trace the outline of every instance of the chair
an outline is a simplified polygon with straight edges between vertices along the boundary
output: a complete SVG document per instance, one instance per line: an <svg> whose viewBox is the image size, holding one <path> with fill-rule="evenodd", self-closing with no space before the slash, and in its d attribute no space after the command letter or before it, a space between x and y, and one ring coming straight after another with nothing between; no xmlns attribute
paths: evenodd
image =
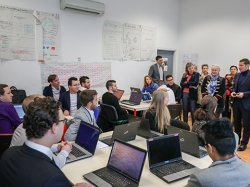
<svg viewBox="0 0 250 187"><path fill-rule="evenodd" d="M101 128L103 132L106 132L114 129L114 126L122 124L124 124L128 123L128 120L120 120L118 119L118 115L116 110L115 107L107 104L103 104L104 103L100 104L100 106L101 109L97 123L100 128Z"/></svg>
<svg viewBox="0 0 250 187"><path fill-rule="evenodd" d="M0 159L5 150L7 150L9 148L12 138L13 134L0 134Z"/></svg>
<svg viewBox="0 0 250 187"><path fill-rule="evenodd" d="M180 104L171 104L173 105L168 105L168 107L171 117L171 119L177 119L181 120L182 109L182 105Z"/></svg>

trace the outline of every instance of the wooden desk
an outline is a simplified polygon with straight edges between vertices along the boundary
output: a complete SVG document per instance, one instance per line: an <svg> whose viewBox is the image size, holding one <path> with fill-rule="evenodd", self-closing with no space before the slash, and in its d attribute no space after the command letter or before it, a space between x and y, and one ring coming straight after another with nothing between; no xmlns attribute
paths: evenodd
<svg viewBox="0 0 250 187"><path fill-rule="evenodd" d="M69 180L75 184L76 183L85 181L82 176L83 175L90 172L101 168L106 166L108 161L109 156L111 149L111 147L106 147L101 149L97 149L94 156L86 159L67 164L62 168L62 170ZM147 187L158 186L156 187L163 186L169 186L176 187L183 186L187 184L188 178L183 179L169 184L165 182L159 178L154 175L149 171L148 158L146 158L139 186ZM196 166L203 169L203 168L207 168L212 162L212 161L209 156L205 156L204 158L199 159L189 155L182 153L183 159ZM138 136L137 135L136 140L129 142L134 145L135 145L144 149L146 149L146 141L145 139ZM113 132L107 132L109 133L105 133L101 136L105 136L112 133Z"/></svg>

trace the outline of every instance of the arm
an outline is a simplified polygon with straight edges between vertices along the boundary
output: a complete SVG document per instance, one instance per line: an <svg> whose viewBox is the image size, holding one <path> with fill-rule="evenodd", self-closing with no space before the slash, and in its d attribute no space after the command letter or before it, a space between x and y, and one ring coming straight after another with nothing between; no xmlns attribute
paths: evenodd
<svg viewBox="0 0 250 187"><path fill-rule="evenodd" d="M207 83L207 77L205 77L202 84L201 89L202 97L203 97L208 94L207 91L207 87L206 89Z"/></svg>
<svg viewBox="0 0 250 187"><path fill-rule="evenodd" d="M148 110L145 115L145 119L148 119L149 121L151 131L152 130L157 131L155 125L156 127L155 122L155 117L150 110Z"/></svg>
<svg viewBox="0 0 250 187"><path fill-rule="evenodd" d="M189 86L187 82L187 78L186 75L187 77L186 73L184 73L181 80L180 85L182 89L185 88L189 87Z"/></svg>
<svg viewBox="0 0 250 187"><path fill-rule="evenodd" d="M221 83L219 90L220 91L216 94L215 95L215 96L217 100L222 99L225 92L226 87L225 86L225 80L226 79L222 78Z"/></svg>
<svg viewBox="0 0 250 187"><path fill-rule="evenodd" d="M176 90L176 97L175 98L177 102L180 102L182 95L181 88L178 86Z"/></svg>
<svg viewBox="0 0 250 187"><path fill-rule="evenodd" d="M198 86L199 82L199 78L200 74L198 73L194 73L188 82L189 86L196 87Z"/></svg>
<svg viewBox="0 0 250 187"><path fill-rule="evenodd" d="M21 124L21 121L13 105L11 104L10 104L7 110L8 114L8 119L10 120L12 128L15 129Z"/></svg>
<svg viewBox="0 0 250 187"><path fill-rule="evenodd" d="M201 186L200 182L197 177L193 174L191 175L190 176L190 180L189 178L188 183L185 187L202 187L202 184Z"/></svg>
<svg viewBox="0 0 250 187"><path fill-rule="evenodd" d="M68 128L64 136L64 139L70 141L75 141L77 135L77 131L78 132L81 121L81 120L76 118L72 120L75 122L71 124Z"/></svg>

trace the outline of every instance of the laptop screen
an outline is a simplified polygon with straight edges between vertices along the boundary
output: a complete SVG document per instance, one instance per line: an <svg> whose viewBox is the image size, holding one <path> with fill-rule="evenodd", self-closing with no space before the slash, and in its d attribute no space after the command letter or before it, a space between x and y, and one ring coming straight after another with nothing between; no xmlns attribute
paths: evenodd
<svg viewBox="0 0 250 187"><path fill-rule="evenodd" d="M115 92L114 93L114 94L117 98L119 101L122 96L124 92L124 90L119 90L119 89Z"/></svg>
<svg viewBox="0 0 250 187"><path fill-rule="evenodd" d="M141 92L140 88L130 87L131 92L134 92L141 93Z"/></svg>
<svg viewBox="0 0 250 187"><path fill-rule="evenodd" d="M98 128L85 122L82 122L80 125L75 142L79 145L84 148L92 154L94 154L99 137L100 131Z"/></svg>
<svg viewBox="0 0 250 187"><path fill-rule="evenodd" d="M108 166L112 168L118 172L124 174L133 180L139 182L141 175L146 155L146 151L126 143L124 143L120 141L115 140L113 146L108 163Z"/></svg>
<svg viewBox="0 0 250 187"><path fill-rule="evenodd" d="M14 105L14 107L20 119L24 119L23 118L25 114L23 110L22 105Z"/></svg>
<svg viewBox="0 0 250 187"><path fill-rule="evenodd" d="M142 100L145 101L151 100L151 98L150 93L142 93Z"/></svg>
<svg viewBox="0 0 250 187"><path fill-rule="evenodd" d="M150 168L151 166L162 165L160 164L171 162L169 161L174 160L180 158L181 158L181 153L178 134L173 134L175 135L165 135L160 137L148 139L147 142L148 150L149 164Z"/></svg>
<svg viewBox="0 0 250 187"><path fill-rule="evenodd" d="M130 98L129 101L134 103L139 104L142 98L142 94L137 92L131 92Z"/></svg>

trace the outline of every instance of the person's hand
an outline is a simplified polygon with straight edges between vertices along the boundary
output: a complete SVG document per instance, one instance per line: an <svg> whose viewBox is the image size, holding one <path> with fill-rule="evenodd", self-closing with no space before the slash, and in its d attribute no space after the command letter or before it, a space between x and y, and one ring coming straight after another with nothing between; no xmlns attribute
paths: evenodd
<svg viewBox="0 0 250 187"><path fill-rule="evenodd" d="M70 142L66 141L64 142L63 142L60 144L58 145L61 145L61 151L64 150L68 152L69 154L71 152L72 148L72 144Z"/></svg>
<svg viewBox="0 0 250 187"><path fill-rule="evenodd" d="M73 186L74 187L94 187L94 186L88 183L84 182L85 183L78 183Z"/></svg>
<svg viewBox="0 0 250 187"><path fill-rule="evenodd" d="M64 116L69 116L69 112L70 111L66 110L63 112Z"/></svg>
<svg viewBox="0 0 250 187"><path fill-rule="evenodd" d="M242 92L240 92L236 94L236 97L239 98L243 98L244 97L244 93Z"/></svg>
<svg viewBox="0 0 250 187"><path fill-rule="evenodd" d="M230 94L232 95L230 96L235 98L237 94L235 93L237 92L233 92Z"/></svg>

